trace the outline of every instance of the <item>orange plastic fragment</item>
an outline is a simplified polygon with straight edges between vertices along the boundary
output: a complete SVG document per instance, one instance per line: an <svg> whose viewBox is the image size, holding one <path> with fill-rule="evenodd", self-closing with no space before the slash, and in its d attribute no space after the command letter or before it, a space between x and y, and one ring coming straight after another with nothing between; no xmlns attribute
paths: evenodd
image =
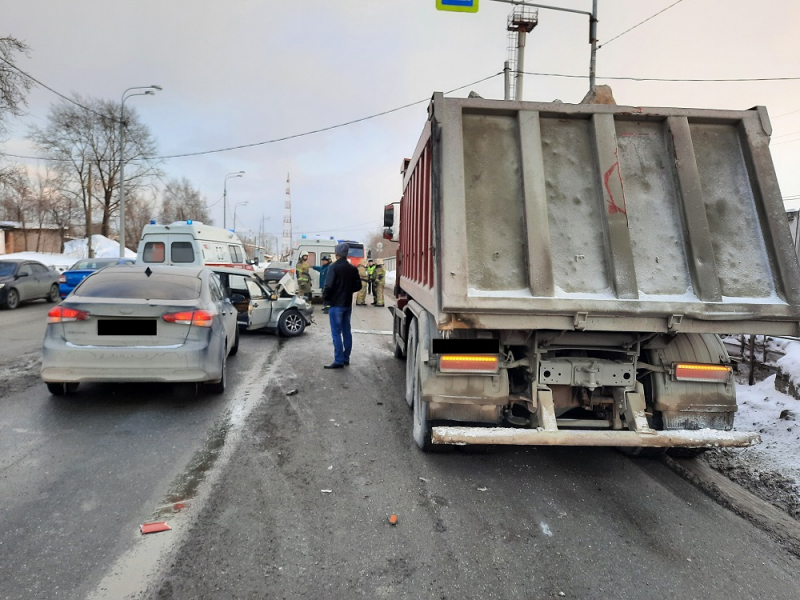
<svg viewBox="0 0 800 600"><path fill-rule="evenodd" d="M390 525L394 526L396 525L398 521L398 517L396 514L392 514L389 518L389 521Z"/></svg>
<svg viewBox="0 0 800 600"><path fill-rule="evenodd" d="M142 534L147 534L171 530L171 527L167 523L162 521L163 522L153 522L147 523L140 525L140 530Z"/></svg>

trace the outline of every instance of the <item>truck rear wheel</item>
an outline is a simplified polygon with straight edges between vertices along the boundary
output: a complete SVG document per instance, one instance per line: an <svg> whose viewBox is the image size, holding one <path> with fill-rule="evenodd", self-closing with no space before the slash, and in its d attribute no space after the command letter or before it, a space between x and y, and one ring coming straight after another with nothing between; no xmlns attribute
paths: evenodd
<svg viewBox="0 0 800 600"><path fill-rule="evenodd" d="M409 327L409 331L406 343L406 370L405 393L407 403L410 408L413 408L415 401L415 379L418 379L417 362L417 347L418 329L417 320L413 318Z"/></svg>
<svg viewBox="0 0 800 600"><path fill-rule="evenodd" d="M408 339L407 380L407 401L410 395L413 412L413 420L412 435L415 442L420 449L426 452L430 450L432 445L431 436L431 425L428 419L428 403L423 401L421 395L420 365L419 358L420 354L418 344L422 338L419 334L419 324L415 318L411 325ZM409 374L411 380L409 385Z"/></svg>

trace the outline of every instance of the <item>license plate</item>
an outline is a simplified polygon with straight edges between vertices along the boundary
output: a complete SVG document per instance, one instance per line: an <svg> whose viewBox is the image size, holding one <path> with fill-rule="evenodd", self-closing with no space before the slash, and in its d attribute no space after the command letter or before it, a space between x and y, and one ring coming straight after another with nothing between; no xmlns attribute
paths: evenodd
<svg viewBox="0 0 800 600"><path fill-rule="evenodd" d="M98 320L98 336L153 336L157 335L157 319L108 319L104 320Z"/></svg>

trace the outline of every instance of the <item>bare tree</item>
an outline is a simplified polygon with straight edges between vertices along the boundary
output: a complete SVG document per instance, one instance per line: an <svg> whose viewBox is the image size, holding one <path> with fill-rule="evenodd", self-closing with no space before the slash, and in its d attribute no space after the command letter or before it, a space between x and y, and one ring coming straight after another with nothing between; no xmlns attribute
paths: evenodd
<svg viewBox="0 0 800 600"><path fill-rule="evenodd" d="M125 209L126 207L126 239L130 240L131 244L138 244L144 226L148 224L155 214L156 201L153 195L149 195L143 190L135 194L131 195L126 194Z"/></svg>
<svg viewBox="0 0 800 600"><path fill-rule="evenodd" d="M211 221L206 204L206 199L198 190L194 189L187 177L179 179L172 179L168 181L164 190L160 218L162 222L169 223L191 219L211 225Z"/></svg>
<svg viewBox="0 0 800 600"><path fill-rule="evenodd" d="M7 117L12 116L17 117L23 115L23 108L26 104L26 94L30 90L32 81L17 68L15 63L19 55L27 55L29 48L25 43L12 37L1 37L0 42L0 136L7 134Z"/></svg>
<svg viewBox="0 0 800 600"><path fill-rule="evenodd" d="M87 231L91 231L91 215L89 209L89 178L91 166L92 187L97 186L102 219L101 233L109 238L112 220L118 208L118 195L120 162L118 129L120 110L119 103L98 99L85 99L75 94L75 101L91 110L86 110L65 101L51 107L46 127L31 127L29 136L41 153L51 160L61 176L63 193L71 196L82 204L87 222ZM151 184L152 178L161 174L160 169L150 157L156 155L156 146L148 127L142 123L134 110L126 107L124 121L126 125L125 146L126 167L125 172L126 193L132 194Z"/></svg>
<svg viewBox="0 0 800 600"><path fill-rule="evenodd" d="M54 230L61 230L66 226L53 220L54 211L61 203L62 199L57 190L58 186L51 173L47 169L30 174L21 165L13 165L7 169L8 175L0 184L0 218L19 222L26 248L41 251L45 250L44 232L49 229ZM38 231L35 240L30 238L32 230ZM61 235L63 244L63 230Z"/></svg>
<svg viewBox="0 0 800 600"><path fill-rule="evenodd" d="M385 258L395 256L400 243L385 239L383 238L383 230L381 229L369 235L365 244L366 248L371 251L372 258ZM376 249L378 242L382 244L381 250Z"/></svg>

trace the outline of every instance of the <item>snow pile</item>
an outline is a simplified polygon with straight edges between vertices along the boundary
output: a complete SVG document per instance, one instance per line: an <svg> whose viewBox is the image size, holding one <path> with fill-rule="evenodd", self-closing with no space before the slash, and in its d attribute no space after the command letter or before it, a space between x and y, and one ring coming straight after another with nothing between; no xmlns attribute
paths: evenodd
<svg viewBox="0 0 800 600"><path fill-rule="evenodd" d="M735 429L739 431L755 431L761 435L762 443L751 447L714 450L703 455L703 459L716 469L763 499L784 510L796 518L800 518L800 424L800 401L774 389L775 374L753 386L737 384L737 397L738 411L735 418Z"/></svg>
<svg viewBox="0 0 800 600"><path fill-rule="evenodd" d="M62 272L72 266L79 259L75 257L70 257L63 254L59 254L36 252L20 252L8 254L0 255L0 260L5 259L35 260L49 267Z"/></svg>
<svg viewBox="0 0 800 600"><path fill-rule="evenodd" d="M782 349L784 356L775 363L789 379L796 386L800 385L800 343L790 342L784 344Z"/></svg>
<svg viewBox="0 0 800 600"><path fill-rule="evenodd" d="M96 234L92 236L92 245L94 252L94 256L98 258L113 258L119 256L119 242L111 240L103 235ZM64 254L76 258L88 258L87 241L84 237L64 243ZM136 258L137 254L126 248L125 251L125 257L130 258Z"/></svg>
<svg viewBox="0 0 800 600"><path fill-rule="evenodd" d="M385 286L392 289L395 285L396 279L396 270L386 271L385 278Z"/></svg>
<svg viewBox="0 0 800 600"><path fill-rule="evenodd" d="M800 464L798 460L800 454L800 401L774 389L775 374L752 386L737 384L737 397L738 411L735 418L735 429L741 431L755 431L761 434L762 444L738 450L744 456L751 455L752 461L767 469L776 469L800 482Z"/></svg>

